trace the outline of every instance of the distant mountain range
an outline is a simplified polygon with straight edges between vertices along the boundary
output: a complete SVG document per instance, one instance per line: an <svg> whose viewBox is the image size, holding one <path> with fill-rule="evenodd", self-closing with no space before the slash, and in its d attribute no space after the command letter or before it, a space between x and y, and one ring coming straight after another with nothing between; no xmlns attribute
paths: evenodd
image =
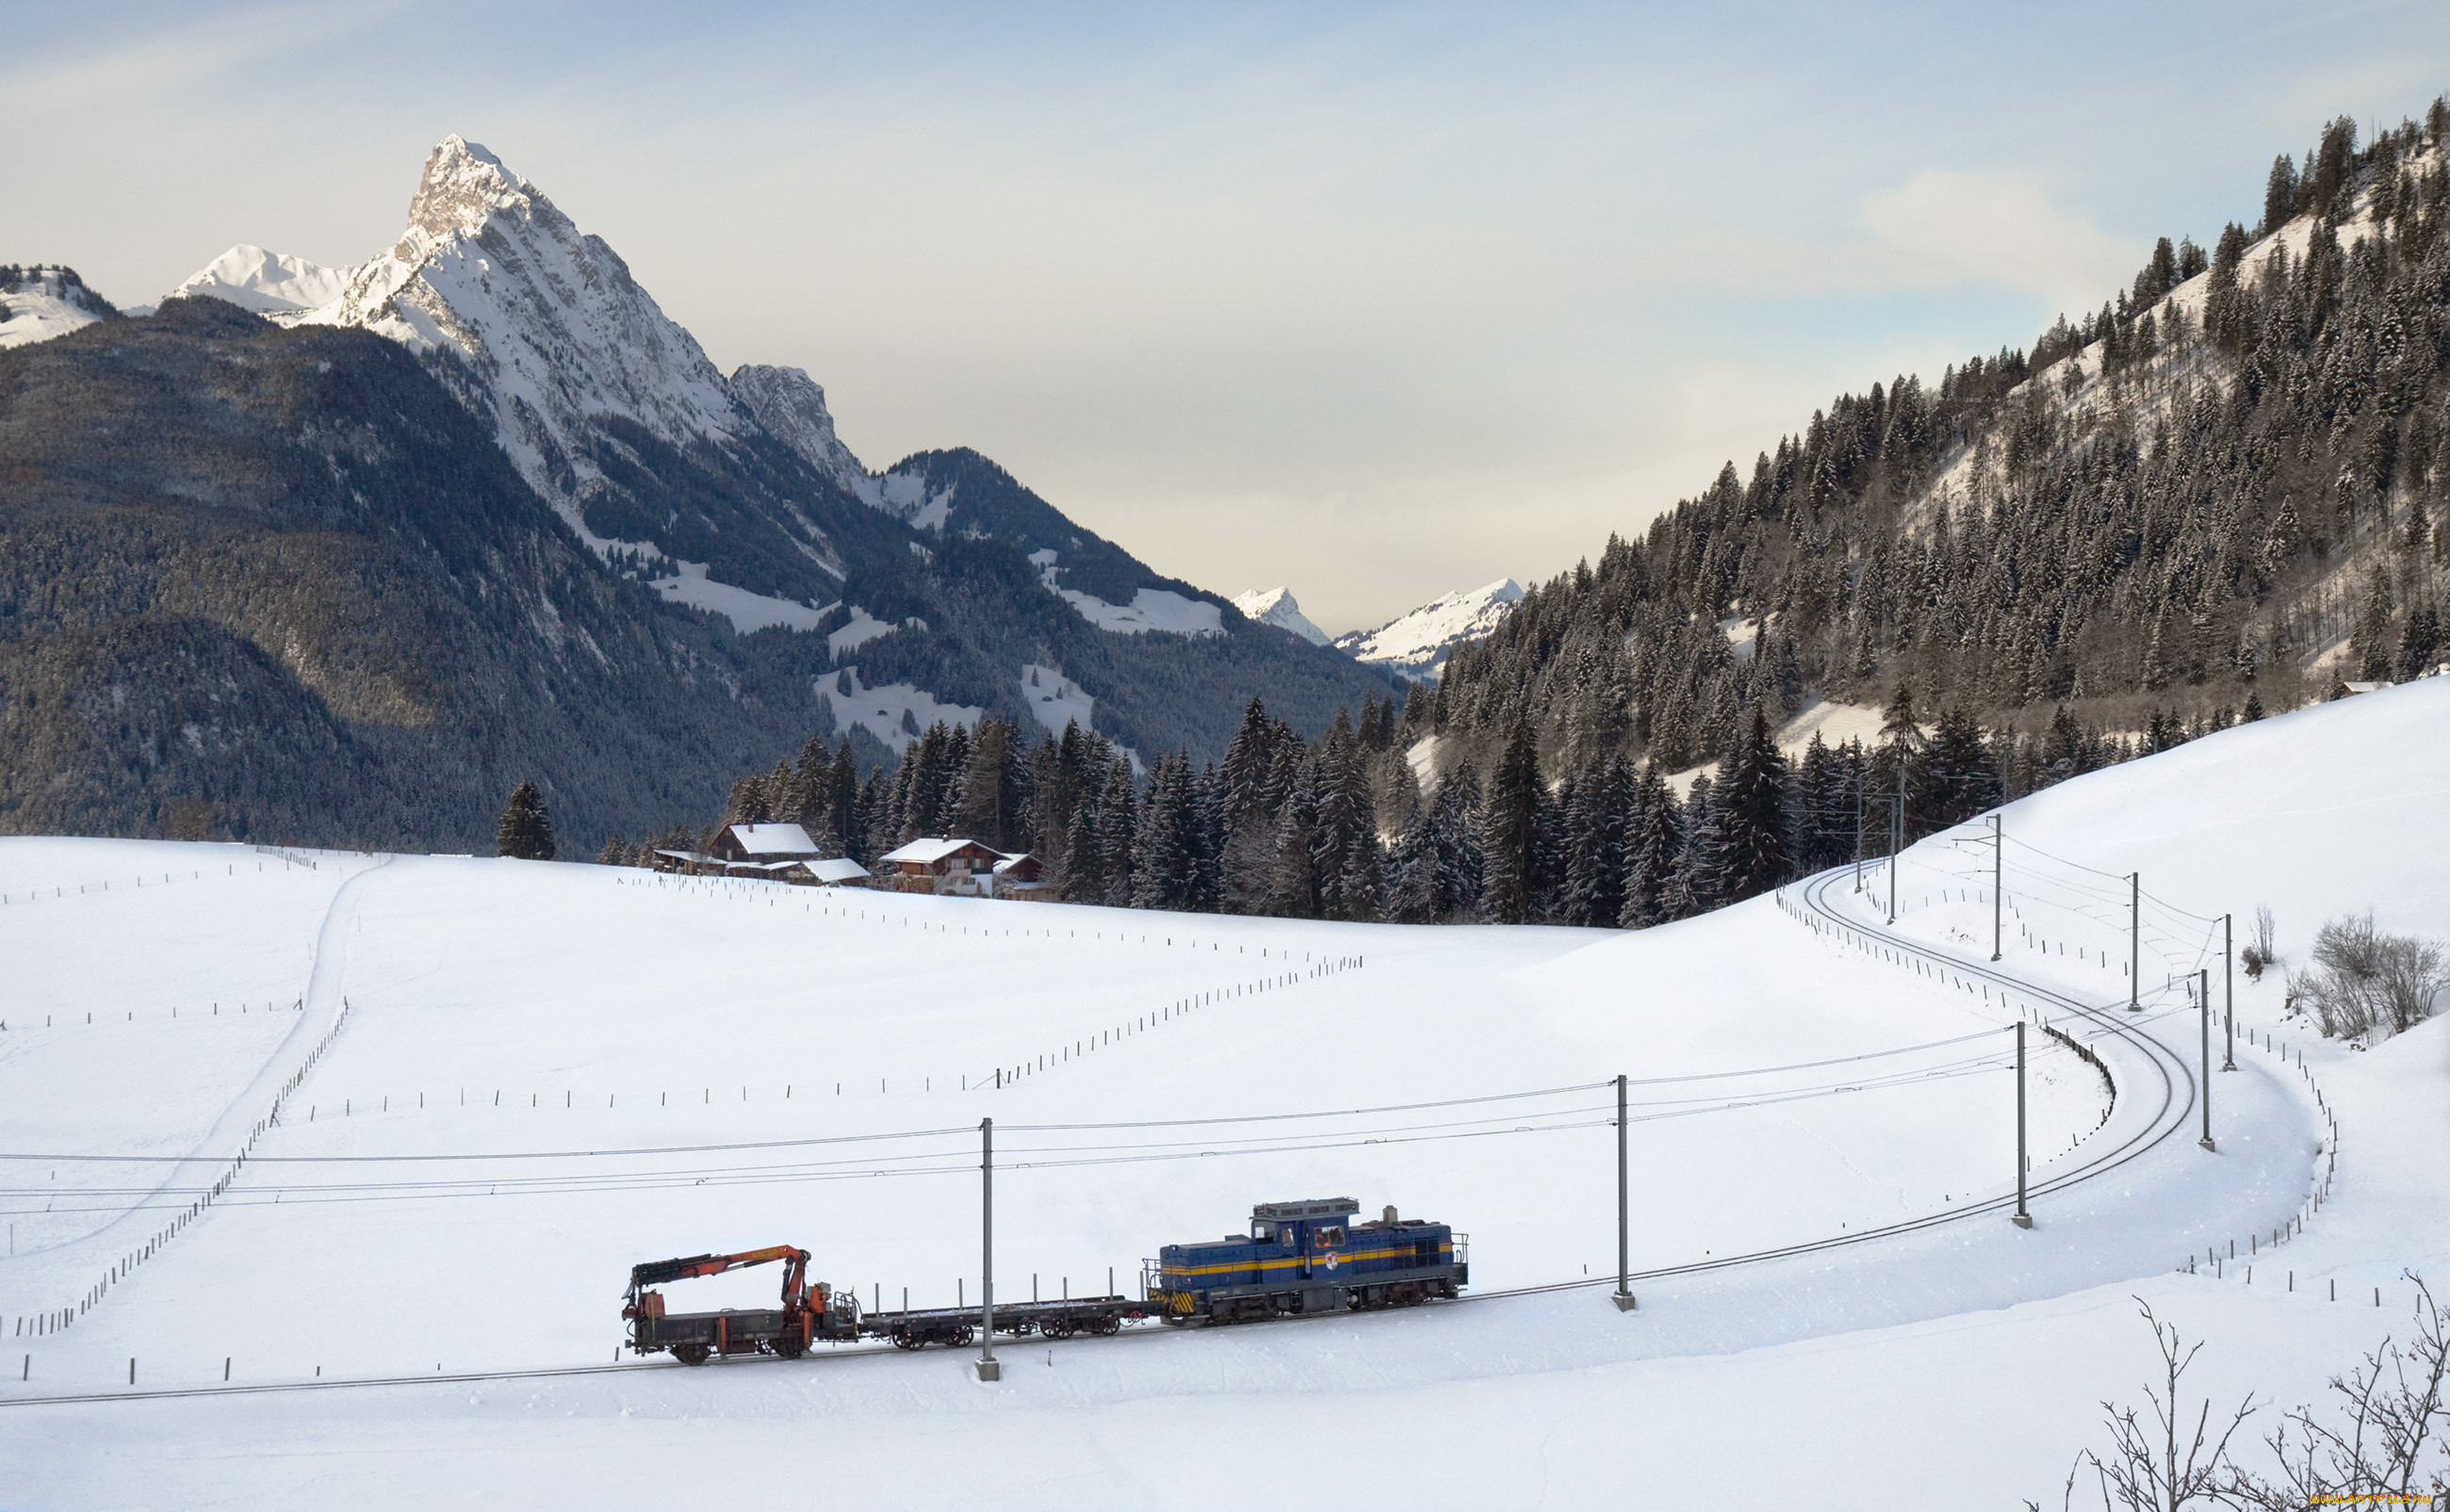
<svg viewBox="0 0 2450 1512"><path fill-rule="evenodd" d="M809 733L848 740L865 765L886 759L936 718L1060 725L1081 715L1119 746L1219 757L1252 696L1306 729L1396 686L1388 675L1150 569L968 449L924 452L871 472L838 436L821 387L800 369L746 366L722 375L613 253L483 147L451 136L429 155L401 237L365 263L337 270L244 244L215 258L147 316L124 319L63 269L7 270L0 368L0 688L16 754L0 772L0 829L145 834L193 825L246 837L471 846L514 782L535 776L575 841L710 816L731 776L794 751Z"/></svg>
<svg viewBox="0 0 2450 1512"><path fill-rule="evenodd" d="M1526 591L1508 577L1476 589L1444 595L1372 630L1348 632L1332 643L1360 662L1382 666L1414 682L1439 679L1455 648L1491 633Z"/></svg>
<svg viewBox="0 0 2450 1512"><path fill-rule="evenodd" d="M1526 591L1508 577L1474 590L1447 594L1376 628L1331 637L1304 614L1287 588L1245 591L1232 601L1247 618L1289 630L1314 645L1332 647L1364 664L1378 667L1414 682L1436 681L1456 647L1490 633Z"/></svg>

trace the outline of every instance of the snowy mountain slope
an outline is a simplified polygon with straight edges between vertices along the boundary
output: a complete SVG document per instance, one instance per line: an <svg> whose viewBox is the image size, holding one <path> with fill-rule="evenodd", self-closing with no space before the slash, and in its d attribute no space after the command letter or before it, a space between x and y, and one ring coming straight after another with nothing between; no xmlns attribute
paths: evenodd
<svg viewBox="0 0 2450 1512"><path fill-rule="evenodd" d="M37 266L27 268L0 267L0 350L39 342L119 315L109 303L88 290L71 268Z"/></svg>
<svg viewBox="0 0 2450 1512"><path fill-rule="evenodd" d="M1477 589L1448 594L1370 631L1351 631L1335 639L1334 646L1361 662L1383 666L1413 681L1435 680L1455 646L1485 636L1502 621L1509 609L1525 595L1522 588L1508 577Z"/></svg>
<svg viewBox="0 0 2450 1512"><path fill-rule="evenodd" d="M1331 638L1304 614L1289 590L1279 587L1265 591L1252 590L1237 595L1232 600L1234 607L1249 619L1288 630L1313 645L1326 646L1332 644Z"/></svg>
<svg viewBox="0 0 2450 1512"><path fill-rule="evenodd" d="M668 318L602 239L584 234L542 192L481 146L453 134L433 149L409 206L407 227L391 249L352 271L337 296L301 318L301 322L363 327L420 352L448 351L467 362L494 410L502 445L521 473L598 550L618 543L589 531L581 503L603 483L596 436L606 418L630 421L667 445L683 450L701 440L728 440L745 425L727 386L693 338Z"/></svg>
<svg viewBox="0 0 2450 1512"><path fill-rule="evenodd" d="M358 270L351 268L327 268L300 258L273 253L247 243L237 244L175 287L165 299L207 296L220 299L283 324L290 324L342 296Z"/></svg>
<svg viewBox="0 0 2450 1512"><path fill-rule="evenodd" d="M883 489L836 434L835 423L826 407L824 390L802 369L744 364L732 372L728 384L735 399L767 432L789 447L825 476L877 507L887 507Z"/></svg>
<svg viewBox="0 0 2450 1512"><path fill-rule="evenodd" d="M617 255L486 148L451 136L427 160L401 237L384 253L340 274L252 248L236 248L184 287L254 309L308 298L319 279L340 278L339 292L313 310L273 312L284 326L362 328L402 345L487 424L520 475L612 572L641 581L667 602L715 614L739 636L777 630L826 636L825 650L862 655L862 669L938 708L985 708L1025 722L1020 681L1027 665L1065 667L1125 746L1219 753L1242 704L1257 693L1314 727L1383 687L1348 663L1269 638L1222 634L1222 599L1163 575L1066 517L988 459L963 449L920 453L870 474L838 434L822 388L799 369L744 364L723 378L690 333L668 318ZM991 552L944 552L947 538L993 541L1040 558L1033 572L979 571ZM1207 660L1230 664L1226 677L1179 666L1186 651L1151 629L1236 643ZM1040 597L1116 644L1089 651L1038 614Z"/></svg>
<svg viewBox="0 0 2450 1512"><path fill-rule="evenodd" d="M218 848L132 843L0 841L0 938L51 1027L0 1031L0 1129L9 1149L140 1156L60 1178L88 1200L175 1183L184 1124L149 1101L225 1023L188 1005L262 991L262 965L286 960L302 1018L350 1011L259 1154L238 1184L67 1329L34 1342L25 1382L0 1381L0 1437L25 1506L220 1500L302 1505L347 1483L367 1505L410 1505L493 1465L609 1507L668 1501L665 1445L749 1457L787 1419L919 1464L993 1454L1014 1505L1200 1507L1241 1483L1111 1452L1185 1416L1284 1446L1287 1503L1324 1506L1354 1482L1445 1477L1426 1505L1723 1504L1723 1480L1839 1506L1953 1505L1966 1485L2051 1484L2107 1397L2129 1397L2149 1354L2129 1294L2215 1333L2218 1390L2307 1391L2404 1309L2398 1266L2450 1257L2441 1024L2354 1056L2281 1024L2283 984L2238 982L2241 1025L2288 1039L2290 1063L2249 1044L2215 1088L2219 1152L2193 1144L2192 1073L2172 1076L2174 1105L2131 1078L2103 1130L2097 1075L2037 1042L2034 1231L1956 1210L2001 1196L2012 1149L1999 1004L1805 928L1770 899L1644 933L1339 925L784 890L505 862L323 857L282 907ZM1346 1192L1468 1229L1476 1290L1606 1274L1614 1253L1613 1072L1633 1076L1634 1267L1651 1270L1924 1216L1932 1228L1775 1261L1644 1278L1634 1314L1580 1289L1382 1315L1000 1347L1005 1380L983 1389L946 1350L421 1386L416 1375L609 1361L621 1268L645 1257L803 1242L823 1276L890 1305L976 1296L976 1118L997 1118L999 1295L1124 1285L1153 1244L1235 1229L1254 1199ZM2018 915L2070 956L2010 933L2006 967L2120 1014L2106 1052L2191 1066L2196 1021L2168 979L2199 944L2156 928L2146 1014L2127 1020L2119 978L2086 959L2122 943L2121 920L2075 888L2083 866L2142 869L2155 899L2204 913L2274 903L2292 957L2323 917L2377 897L2404 901L2386 926L2450 909L2450 798L2433 758L2450 726L2448 683L2323 706L2072 781L2007 810ZM1909 852L1899 931L1938 959L1988 959L1977 858L1952 834ZM2256 1276L2171 1276L2186 1255L2286 1223L2323 1157L2300 1052L2345 1125L2405 1131L2349 1143L2331 1200ZM75 1293L125 1249L108 1213L46 1220L37 1249L0 1263L0 1300ZM8 1406L38 1394L123 1391L131 1355L150 1386L245 1386L384 1374L401 1386L283 1397ZM1125 1131L1078 1125L1396 1106L1401 1113ZM246 1042L235 1037L189 1079L244 1105ZM697 1286L685 1306L755 1306L767 1270ZM896 1505L967 1504L966 1482L901 1476ZM2387 1289L2392 1313L2324 1304L2323 1276ZM170 962L116 942L168 928L211 943ZM2058 1190L2058 1175L2126 1148L2109 1178ZM1416 1104L1536 1089L1542 1095L1424 1110ZM2129 1132L2156 1119L2179 1134L2137 1146ZM801 1145L926 1129L923 1138ZM751 1484L720 1466L690 1483Z"/></svg>
<svg viewBox="0 0 2450 1512"><path fill-rule="evenodd" d="M704 614L669 608L587 553L510 465L485 424L398 345L364 333L312 325L284 331L219 299L182 299L101 333L1 353L0 602L12 606L1 642L0 827L17 832L189 833L268 841L293 838L463 850L490 838L504 792L523 779L545 786L565 846L593 848L609 830L658 830L712 804L749 759L797 748L826 716L809 683L826 665L825 643L773 633L745 639Z"/></svg>

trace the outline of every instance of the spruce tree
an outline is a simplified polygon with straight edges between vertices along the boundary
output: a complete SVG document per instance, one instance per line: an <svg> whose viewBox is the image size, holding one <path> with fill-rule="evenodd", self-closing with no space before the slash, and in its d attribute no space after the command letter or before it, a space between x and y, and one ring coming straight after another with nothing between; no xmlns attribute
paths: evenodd
<svg viewBox="0 0 2450 1512"><path fill-rule="evenodd" d="M1134 845L1133 904L1137 907L1188 912L1197 905L1199 848L1197 797L1186 752L1162 755L1150 774Z"/></svg>
<svg viewBox="0 0 2450 1512"><path fill-rule="evenodd" d="M1627 843L1627 872L1618 922L1624 928L1646 928L1671 920L1671 891L1682 862L1682 833L1678 802L1656 766L1646 766L1636 789Z"/></svg>
<svg viewBox="0 0 2450 1512"><path fill-rule="evenodd" d="M1394 843L1388 848L1386 866L1389 882L1385 912L1390 921L1410 924L1429 924L1438 922L1436 860L1429 830L1432 822L1430 804L1418 806Z"/></svg>
<svg viewBox="0 0 2450 1512"><path fill-rule="evenodd" d="M1713 780L1708 772L1697 773L1682 806L1682 840L1677 868L1669 883L1665 907L1668 918L1679 920L1693 918L1717 908L1722 901L1719 891L1721 878L1721 835Z"/></svg>
<svg viewBox="0 0 2450 1512"><path fill-rule="evenodd" d="M1479 835L1483 863L1482 908L1487 919L1499 923L1523 923L1532 915L1539 833L1541 787L1536 743L1528 720L1518 720L1490 779L1483 801Z"/></svg>
<svg viewBox="0 0 2450 1512"><path fill-rule="evenodd" d="M1134 777L1127 758L1118 754L1110 763L1099 804L1095 843L1103 878L1103 901L1116 906L1130 906L1136 861L1133 849L1138 822Z"/></svg>
<svg viewBox="0 0 2450 1512"><path fill-rule="evenodd" d="M555 852L549 814L539 789L533 781L523 781L512 791L497 825L497 854L503 857L540 861L552 861Z"/></svg>
<svg viewBox="0 0 2450 1512"><path fill-rule="evenodd" d="M1009 853L1021 849L1026 802L1023 772L1016 731L999 719L982 718L970 743L965 765L961 774L947 827L955 835L970 838L999 851Z"/></svg>
<svg viewBox="0 0 2450 1512"><path fill-rule="evenodd" d="M1320 917L1321 892L1316 864L1318 752L1312 751L1300 763L1291 787L1278 808L1274 852L1263 897L1263 911L1273 916L1309 919Z"/></svg>
<svg viewBox="0 0 2450 1512"><path fill-rule="evenodd" d="M1334 726L1321 743L1318 769L1316 826L1312 844L1322 917L1348 921L1366 921L1378 917L1383 872L1381 849L1367 769L1368 749L1340 711ZM1375 708L1365 710L1374 724Z"/></svg>
<svg viewBox="0 0 2450 1512"><path fill-rule="evenodd" d="M1610 757L1577 785L1572 805L1564 818L1563 828L1568 843L1561 922L1585 927L1615 927L1624 909L1627 863L1627 839L1632 824L1637 786L1630 768L1621 757Z"/></svg>
<svg viewBox="0 0 2450 1512"><path fill-rule="evenodd" d="M1788 824L1784 809L1785 764L1763 714L1756 710L1748 733L1722 763L1715 791L1718 848L1715 870L1715 897L1720 903L1736 902L1773 889L1788 880Z"/></svg>

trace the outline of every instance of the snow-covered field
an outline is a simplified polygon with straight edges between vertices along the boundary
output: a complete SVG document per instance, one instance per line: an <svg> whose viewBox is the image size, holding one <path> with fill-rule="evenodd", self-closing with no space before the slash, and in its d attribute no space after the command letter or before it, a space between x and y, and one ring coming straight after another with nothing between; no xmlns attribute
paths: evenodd
<svg viewBox="0 0 2450 1512"><path fill-rule="evenodd" d="M2136 1400L2153 1356L2129 1294L2209 1338L2201 1384L2299 1401L2405 1316L2404 1266L2450 1280L2445 1021L2356 1053L2281 1025L2278 978L2238 982L2239 1070L2213 1073L2215 1153L2197 1147L2199 1023L2178 980L2220 956L2199 917L2272 906L2293 963L2322 918L2371 904L2382 927L2441 931L2450 915L2450 679L2266 720L2010 806L2003 960L1993 967L1988 840L1936 836L1904 859L1893 930L1878 870L1646 933L1327 925L690 882L586 866L62 839L0 841L0 946L11 966L0 1037L0 1134L14 1251L1 1261L0 1507L391 1504L542 1500L617 1506L787 1487L846 1505L1214 1506L1259 1495L1299 1507L1378 1483L1423 1506L2007 1505L2051 1491L2108 1395ZM895 1307L977 1299L979 1119L996 1120L999 1296L1129 1288L1157 1245L1240 1230L1252 1202L1334 1194L1449 1221L1471 1235L1474 1300L1400 1313L1002 1347L1004 1380L981 1386L959 1352L822 1351L803 1362L614 1363L620 1286L636 1260L792 1242L814 1251L813 1273ZM2032 1231L2012 1228L2012 1022L2047 1017L2102 1055L2120 1089L2034 1029ZM1634 1313L1609 1306L1616 1212L1612 1076L1629 1076ZM123 1265L212 1185L317 1046L324 1046L227 1189L140 1265ZM776 1284L771 1268L674 1289L678 1306L752 1305ZM2147 890L2141 1014L2127 1014L2125 872ZM2318 1085L2343 1132L2332 1191L2303 1234L2270 1250L2328 1167ZM28 1337L46 1308L74 1324Z"/></svg>

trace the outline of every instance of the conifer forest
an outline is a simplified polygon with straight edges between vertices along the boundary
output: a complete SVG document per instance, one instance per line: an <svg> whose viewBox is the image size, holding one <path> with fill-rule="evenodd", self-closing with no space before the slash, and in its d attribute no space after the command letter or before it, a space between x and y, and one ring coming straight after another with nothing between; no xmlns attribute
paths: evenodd
<svg viewBox="0 0 2450 1512"><path fill-rule="evenodd" d="M2450 103L2365 142L2343 116L2302 157L2275 161L2258 223L2226 224L2209 248L2164 238L2129 287L2081 319L2060 318L2032 344L1839 397L1795 434L1526 597L1491 636L1457 649L1440 684L1348 711L1310 737L1252 704L1222 762L1196 768L1183 753L1139 760L1078 727L1036 740L998 721L932 729L865 779L824 742L735 785L727 819L789 818L863 862L918 834L959 834L1044 859L1067 901L1330 919L1641 926L1690 916L1864 853L1875 856L2064 778L2368 684L2425 675L2444 660L2442 516L2450 451ZM1884 710L1878 737L1780 750L1779 727L1822 700Z"/></svg>

